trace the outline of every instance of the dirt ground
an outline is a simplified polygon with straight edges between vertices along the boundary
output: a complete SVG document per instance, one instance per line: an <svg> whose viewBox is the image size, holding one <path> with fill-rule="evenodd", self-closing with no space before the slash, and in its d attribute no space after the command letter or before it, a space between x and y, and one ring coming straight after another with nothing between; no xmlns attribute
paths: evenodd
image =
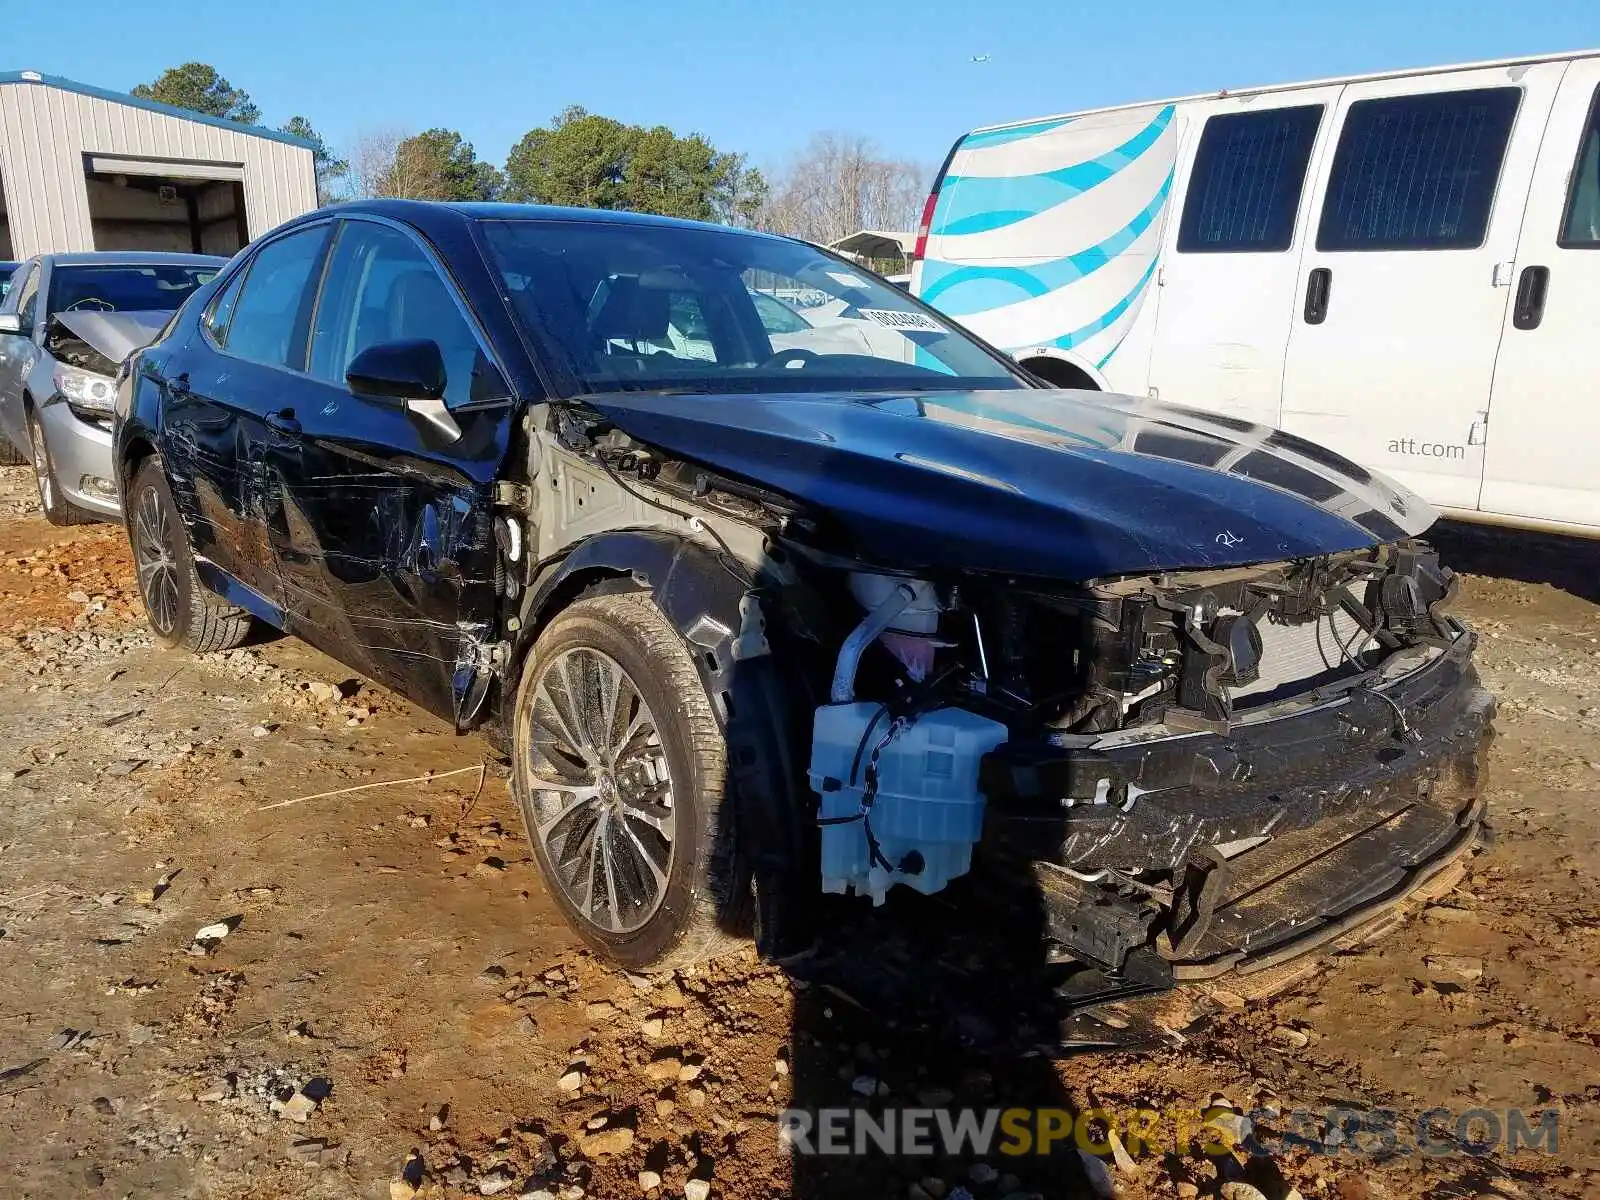
<svg viewBox="0 0 1600 1200"><path fill-rule="evenodd" d="M842 901L829 912L836 961L850 956L856 976L737 959L656 981L605 968L577 946L544 891L492 752L291 639L197 659L157 650L142 632L120 529L53 530L38 516L26 468L0 471L0 1195L10 1197L375 1197L495 1195L571 1200L585 1197L779 1196L985 1199L1083 1194L1082 1158L812 1159L780 1147L780 1108L895 1104L1189 1109L1398 1111L1403 1132L1429 1108L1556 1115L1559 1146L1441 1155L1357 1152L1319 1125L1320 1154L1303 1145L1263 1158L1174 1144L1110 1166L1098 1186L1128 1197L1194 1196L1339 1198L1600 1195L1600 547L1450 530L1439 539L1469 575L1458 607L1483 635L1479 663L1501 706L1487 794L1497 838L1453 891L1377 942L1336 956L1290 990L1264 1002L1218 996L1208 1020L1143 1052L1052 1054L1037 1017L1038 968L1027 916L994 904L979 885L873 909Z"/></svg>

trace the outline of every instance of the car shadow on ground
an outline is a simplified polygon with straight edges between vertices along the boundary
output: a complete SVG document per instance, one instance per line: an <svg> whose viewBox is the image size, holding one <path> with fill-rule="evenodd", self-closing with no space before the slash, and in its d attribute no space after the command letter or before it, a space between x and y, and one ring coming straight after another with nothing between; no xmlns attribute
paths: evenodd
<svg viewBox="0 0 1600 1200"><path fill-rule="evenodd" d="M1443 561L1458 572L1553 586L1591 603L1600 603L1600 540L1444 520L1423 535L1439 549Z"/></svg>

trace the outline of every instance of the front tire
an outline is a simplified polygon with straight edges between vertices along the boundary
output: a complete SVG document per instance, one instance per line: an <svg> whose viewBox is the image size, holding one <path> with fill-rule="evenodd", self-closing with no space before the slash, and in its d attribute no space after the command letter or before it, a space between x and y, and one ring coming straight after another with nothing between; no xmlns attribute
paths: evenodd
<svg viewBox="0 0 1600 1200"><path fill-rule="evenodd" d="M633 970L671 970L704 960L737 946L749 889L738 887L730 826L725 742L701 679L680 636L646 594L620 593L583 598L560 613L541 634L526 661L516 699L513 732L513 786L538 863L562 913L587 944L614 961Z"/></svg>
<svg viewBox="0 0 1600 1200"><path fill-rule="evenodd" d="M58 483L42 425L36 413L29 409L26 420L30 442L31 456L41 505L48 523L60 527L76 526L92 523L97 520L95 516L65 498Z"/></svg>
<svg viewBox="0 0 1600 1200"><path fill-rule="evenodd" d="M247 611L228 604L202 586L195 569L193 551L172 496L160 457L154 455L141 462L127 495L126 525L148 623L157 640L169 648L184 648L198 654L225 650L240 646L251 632L252 620Z"/></svg>

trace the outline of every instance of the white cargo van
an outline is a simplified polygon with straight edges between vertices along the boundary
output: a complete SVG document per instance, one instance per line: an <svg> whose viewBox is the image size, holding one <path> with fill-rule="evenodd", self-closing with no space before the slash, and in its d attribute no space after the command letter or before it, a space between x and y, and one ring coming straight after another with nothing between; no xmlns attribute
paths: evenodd
<svg viewBox="0 0 1600 1200"><path fill-rule="evenodd" d="M1600 51L1249 89L1104 109L979 130L957 141L927 201L912 290L1054 383L1151 396L1289 430L1385 472L1457 517L1600 536Z"/></svg>

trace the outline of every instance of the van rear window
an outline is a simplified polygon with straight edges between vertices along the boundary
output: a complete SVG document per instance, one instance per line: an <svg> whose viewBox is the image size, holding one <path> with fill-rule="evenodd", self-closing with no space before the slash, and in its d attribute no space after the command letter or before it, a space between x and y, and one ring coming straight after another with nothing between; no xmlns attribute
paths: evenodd
<svg viewBox="0 0 1600 1200"><path fill-rule="evenodd" d="M1483 242L1511 128L1520 98L1520 89L1509 87L1432 93L1358 101L1351 105L1338 142L1316 241L1318 251L1360 251L1473 248Z"/></svg>
<svg viewBox="0 0 1600 1200"><path fill-rule="evenodd" d="M1178 252L1271 252L1289 249L1310 155L1324 108L1320 105L1214 115L1205 124L1189 183L1178 236Z"/></svg>

